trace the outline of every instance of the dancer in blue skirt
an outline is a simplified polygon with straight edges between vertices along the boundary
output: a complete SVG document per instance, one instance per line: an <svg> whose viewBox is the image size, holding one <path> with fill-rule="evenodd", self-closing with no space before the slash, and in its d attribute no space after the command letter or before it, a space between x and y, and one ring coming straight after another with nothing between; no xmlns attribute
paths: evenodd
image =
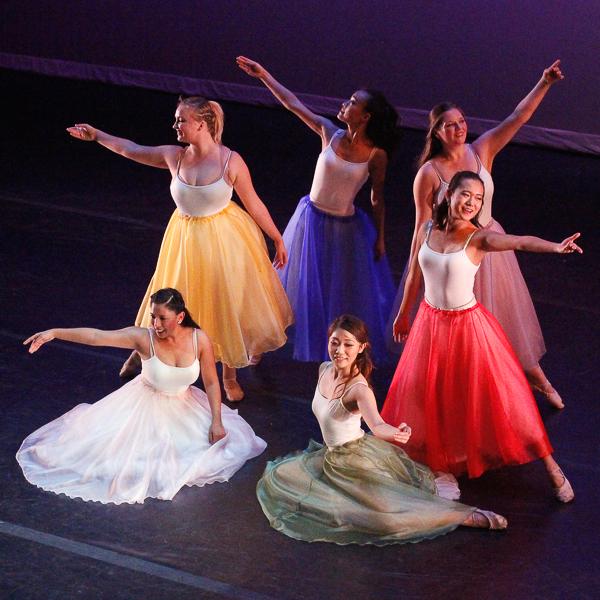
<svg viewBox="0 0 600 600"><path fill-rule="evenodd" d="M337 117L346 127L341 129L329 119L314 113L258 63L240 55L236 63L247 74L260 80L286 108L292 112L321 137L322 145L309 195L302 198L286 228L283 237L290 261L279 273L295 314L294 345L294 358L303 361L321 361L327 359L327 345L322 333L337 315L348 312L359 316L368 325L375 358L382 363L387 357L384 340L385 325L394 295L394 286L385 253L384 228L384 185L388 159L397 143L399 134L397 113L381 93L367 88L358 90L342 105ZM370 177L375 228L366 213L354 206L355 196Z"/></svg>

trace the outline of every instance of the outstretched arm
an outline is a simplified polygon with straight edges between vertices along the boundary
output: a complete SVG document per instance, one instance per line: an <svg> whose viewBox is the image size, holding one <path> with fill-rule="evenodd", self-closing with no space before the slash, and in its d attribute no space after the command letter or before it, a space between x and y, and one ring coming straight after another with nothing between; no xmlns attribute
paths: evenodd
<svg viewBox="0 0 600 600"><path fill-rule="evenodd" d="M384 194L385 180L388 161L386 152L381 149L377 149L373 154L369 162L369 171L371 179L371 201L373 209L373 215L377 232L377 236L374 250L376 259L383 257L385 253L385 209Z"/></svg>
<svg viewBox="0 0 600 600"><path fill-rule="evenodd" d="M225 437L226 431L223 426L221 418L221 393L219 381L216 370L214 354L211 341L205 333L198 330L194 332L197 336L202 381L207 395L211 410L212 420L209 432L209 442L212 444Z"/></svg>
<svg viewBox="0 0 600 600"><path fill-rule="evenodd" d="M544 70L541 78L531 91L521 101L509 116L497 126L483 134L474 142L473 146L487 169L491 171L493 161L498 152L511 140L518 131L531 117L553 84L564 79L560 66L560 60L556 60L553 64Z"/></svg>
<svg viewBox="0 0 600 600"><path fill-rule="evenodd" d="M77 124L66 129L71 136L82 141L95 141L110 150L120 155L145 165L166 169L176 162L178 156L181 151L181 147L172 145L156 146L142 146L130 140L109 134L88 124Z"/></svg>
<svg viewBox="0 0 600 600"><path fill-rule="evenodd" d="M328 119L313 112L308 108L298 99L296 95L286 88L280 83L260 64L244 56L238 56L236 59L237 64L244 72L252 77L259 79L271 92L282 105L297 116L316 133L320 135L323 139L328 139L337 129L334 123Z"/></svg>
<svg viewBox="0 0 600 600"><path fill-rule="evenodd" d="M276 252L275 258L273 263L276 268L282 268L287 262L287 252L285 248L281 234L275 225L267 208L257 194L253 186L251 176L246 163L238 153L234 151L230 160L229 168L233 183L234 188L248 212L257 224L274 243Z"/></svg>
<svg viewBox="0 0 600 600"><path fill-rule="evenodd" d="M147 329L136 327L129 327L119 330L108 331L91 328L55 328L34 334L24 341L24 345L30 344L29 352L34 353L43 345L55 339L93 346L105 346L137 350L144 357L149 356L149 341Z"/></svg>
<svg viewBox="0 0 600 600"><path fill-rule="evenodd" d="M493 232L486 230L479 230L473 237L472 241L469 247L473 246L473 250L478 250L482 254L486 252L496 252L510 250L517 250L541 253L557 253L564 254L577 252L581 254L583 251L574 241L580 237L581 233L576 233L568 237L561 242L553 242L532 236L518 236Z"/></svg>
<svg viewBox="0 0 600 600"><path fill-rule="evenodd" d="M374 394L371 389L361 385L357 385L348 393L345 399L348 403L355 402L362 417L373 434L377 437L390 442L402 443L403 444L407 442L411 434L411 429L406 423L402 423L397 427L390 425L383 420L378 410Z"/></svg>

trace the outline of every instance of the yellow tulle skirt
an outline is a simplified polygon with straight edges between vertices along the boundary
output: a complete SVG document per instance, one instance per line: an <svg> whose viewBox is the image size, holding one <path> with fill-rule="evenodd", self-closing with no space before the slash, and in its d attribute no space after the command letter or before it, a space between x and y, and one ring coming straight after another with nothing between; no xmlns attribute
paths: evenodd
<svg viewBox="0 0 600 600"><path fill-rule="evenodd" d="M155 272L149 285L136 319L136 326L147 327L150 323L150 295L161 288L172 287L180 291L193 318L206 332L212 340L216 360L233 367L248 366L250 356L277 349L287 341L285 330L293 321L293 313L284 290L269 258L263 234L251 217L234 202L230 202L220 213L206 217L188 217L176 210L170 220L164 235Z"/></svg>

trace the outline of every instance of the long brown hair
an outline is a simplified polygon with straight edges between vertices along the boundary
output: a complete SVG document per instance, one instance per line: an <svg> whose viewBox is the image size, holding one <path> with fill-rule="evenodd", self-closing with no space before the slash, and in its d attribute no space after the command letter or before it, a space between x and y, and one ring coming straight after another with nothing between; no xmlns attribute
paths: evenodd
<svg viewBox="0 0 600 600"><path fill-rule="evenodd" d="M367 326L362 320L355 316L350 314L343 314L335 319L330 325L328 329L328 340L334 332L334 331L341 328L348 332L355 337L360 344L365 344L364 348L357 356L352 366L348 380L344 382L344 386L340 398L344 394L347 385L347 381L360 374L366 379L370 387L371 385L370 377L374 367L370 354L371 348Z"/></svg>
<svg viewBox="0 0 600 600"><path fill-rule="evenodd" d="M459 111L464 117L464 111L456 104L450 101L445 101L434 106L429 113L429 126L424 147L416 163L417 168L419 168L428 161L442 152L443 147L440 141L435 134L442 124L442 118L444 113L450 110L455 109Z"/></svg>
<svg viewBox="0 0 600 600"><path fill-rule="evenodd" d="M480 182L485 194L485 184L479 175L472 171L458 171L452 178L449 183L448 188L442 201L434 207L432 219L434 227L441 230L445 227L448 220L450 201L452 195L463 181L467 180L471 180ZM483 199L480 209L471 222L478 227L481 227L478 217L483 207Z"/></svg>

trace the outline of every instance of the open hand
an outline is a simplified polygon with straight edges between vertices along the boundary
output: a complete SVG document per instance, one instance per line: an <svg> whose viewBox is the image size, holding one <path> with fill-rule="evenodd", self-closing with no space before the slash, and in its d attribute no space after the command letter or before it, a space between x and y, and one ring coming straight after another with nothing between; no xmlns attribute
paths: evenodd
<svg viewBox="0 0 600 600"><path fill-rule="evenodd" d="M543 71L543 78L547 84L551 85L552 84L565 78L560 68L560 58L551 65Z"/></svg>
<svg viewBox="0 0 600 600"><path fill-rule="evenodd" d="M238 56L236 59L236 62L239 68L243 70L246 74L259 79L265 76L267 72L260 64L246 57L242 56Z"/></svg>
<svg viewBox="0 0 600 600"><path fill-rule="evenodd" d="M45 331L36 333L28 338L23 342L23 345L31 344L29 348L29 353L33 353L37 351L41 346L55 338L55 336L52 329Z"/></svg>
<svg viewBox="0 0 600 600"><path fill-rule="evenodd" d="M408 337L411 327L409 321L408 315L401 314L399 313L394 321L393 326L393 337L396 342L400 343L405 342Z"/></svg>
<svg viewBox="0 0 600 600"><path fill-rule="evenodd" d="M97 132L95 128L88 124L78 124L66 128L66 131L73 137L80 140L85 141L95 141L97 137Z"/></svg>
<svg viewBox="0 0 600 600"><path fill-rule="evenodd" d="M580 237L581 233L575 233L564 240L559 244L557 244L557 252L562 254L569 253L577 252L581 254L583 253L582 248L577 245L574 240Z"/></svg>

